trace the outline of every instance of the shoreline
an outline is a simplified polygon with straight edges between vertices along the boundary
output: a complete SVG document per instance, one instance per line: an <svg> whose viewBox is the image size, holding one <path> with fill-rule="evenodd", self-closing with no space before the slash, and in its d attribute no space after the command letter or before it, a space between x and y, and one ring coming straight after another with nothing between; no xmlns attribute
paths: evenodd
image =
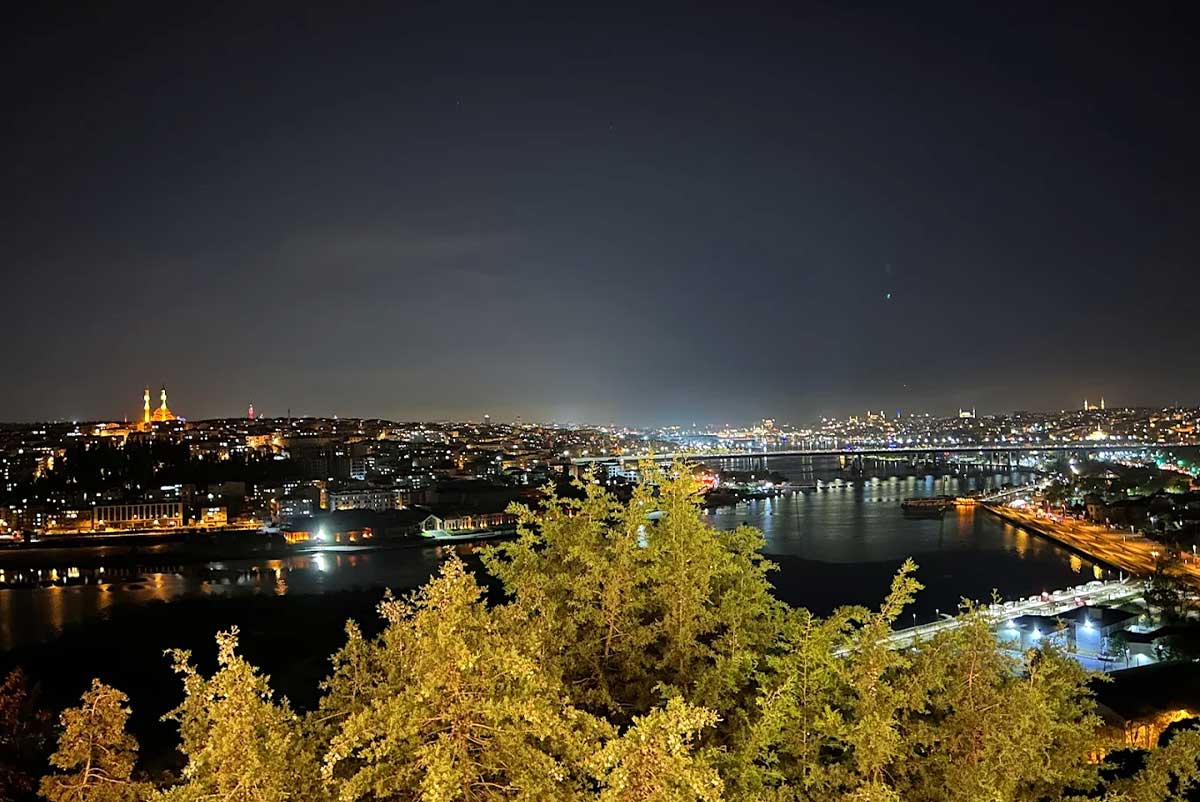
<svg viewBox="0 0 1200 802"><path fill-rule="evenodd" d="M1160 554L1169 550L1167 546L1140 536L1131 536L1118 531L1083 523L1060 523L992 504L980 504L984 509L1010 524L1051 541L1064 548L1097 563L1134 576L1147 576L1154 573ZM1184 562L1175 575L1195 586L1200 586L1200 565L1194 562Z"/></svg>
<svg viewBox="0 0 1200 802"><path fill-rule="evenodd" d="M319 543L311 542L293 545L277 542L268 535L243 534L230 537L205 539L175 539L129 543L85 543L41 545L0 550L0 590L90 584L75 578L52 581L8 582L3 579L5 573L74 569L87 572L103 570L117 577L131 571L156 573L182 567L229 561L273 559L281 560L323 553L329 554L413 550L424 548L451 547L512 539L509 533L474 538L436 539L416 537L355 544Z"/></svg>
<svg viewBox="0 0 1200 802"><path fill-rule="evenodd" d="M1101 556L1069 539L1059 536L1049 526L1040 525L1037 521L1021 517L995 505L983 503L978 505L1002 520L1030 533L1048 540L1076 555L1080 556L1111 570L1123 571L1135 575L1140 573L1140 571Z"/></svg>

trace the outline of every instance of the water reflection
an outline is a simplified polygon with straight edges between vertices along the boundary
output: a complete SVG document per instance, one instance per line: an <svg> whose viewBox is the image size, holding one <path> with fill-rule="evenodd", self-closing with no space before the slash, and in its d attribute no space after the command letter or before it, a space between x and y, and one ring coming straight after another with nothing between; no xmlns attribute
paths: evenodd
<svg viewBox="0 0 1200 802"><path fill-rule="evenodd" d="M425 581L454 547L426 547L364 553L321 553L266 559L225 560L193 565L56 570L57 581L51 583L52 570L8 570L1 581L14 586L0 588L0 651L6 651L21 643L57 636L67 627L104 615L114 607L201 596L226 597L242 594L285 595L291 593L309 594L360 588L387 587L407 590Z"/></svg>
<svg viewBox="0 0 1200 802"><path fill-rule="evenodd" d="M972 490L1026 481L1027 477L1015 474L984 477L892 477L821 484L819 490L746 503L710 512L709 522L722 529L747 524L763 530L766 550L788 572L773 580L782 595L795 603L808 604L811 597L834 603L876 603L886 590L887 577L904 558L911 557L919 564L918 577L926 586L913 612L932 617L936 609L954 609L961 598L989 599L993 590L1008 598L1081 583L1081 572L1104 579L1105 571L1087 560L1001 520L983 510L962 507L939 518L907 518L899 506L904 497L965 494ZM796 469L781 459L772 461L771 468L794 478ZM827 587L839 581L842 587Z"/></svg>
<svg viewBox="0 0 1200 802"><path fill-rule="evenodd" d="M913 613L932 616L935 608L953 609L961 597L989 598L993 588L1009 598L1079 583L1081 572L1104 578L1103 569L1040 538L1034 537L984 512L965 509L938 519L906 519L898 505L906 496L958 494L1022 477L971 479L891 476L829 485L818 491L791 494L706 512L706 521L721 529L746 523L764 531L767 552L780 567L772 579L784 599L819 609L842 603L877 604L898 561L912 555L920 565L919 578L927 587ZM314 594L356 588L410 589L425 581L450 553L470 554L475 548L468 543L370 552L329 551L278 558L229 559L194 565L172 565L167 554L148 555L157 563L135 566L62 566L51 569L0 569L0 606L0 651L26 641L47 638L120 606L198 596ZM772 460L771 467L795 479L803 473Z"/></svg>

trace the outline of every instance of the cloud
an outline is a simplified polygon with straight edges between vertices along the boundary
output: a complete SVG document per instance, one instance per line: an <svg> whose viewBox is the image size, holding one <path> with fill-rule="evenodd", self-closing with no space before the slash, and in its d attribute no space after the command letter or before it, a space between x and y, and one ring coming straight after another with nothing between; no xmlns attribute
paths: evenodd
<svg viewBox="0 0 1200 802"><path fill-rule="evenodd" d="M276 259L280 267L300 277L316 273L324 282L334 278L342 282L396 275L409 280L418 280L427 276L446 276L447 270L474 279L496 279L504 277L503 265L522 239L513 231L417 231L400 227L377 227L312 229L279 242Z"/></svg>

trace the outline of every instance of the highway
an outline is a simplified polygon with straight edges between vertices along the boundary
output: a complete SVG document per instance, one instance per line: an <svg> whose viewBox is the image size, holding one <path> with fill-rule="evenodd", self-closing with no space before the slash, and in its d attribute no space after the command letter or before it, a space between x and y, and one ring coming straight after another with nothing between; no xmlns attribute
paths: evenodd
<svg viewBox="0 0 1200 802"><path fill-rule="evenodd" d="M1130 573L1146 576L1152 574L1159 559L1164 556L1165 548L1161 543L1119 530L1066 518L1055 520L1011 507L984 504L985 508L1005 520L1064 545L1099 562ZM1175 573L1200 589L1200 562L1186 554L1184 559L1178 564Z"/></svg>

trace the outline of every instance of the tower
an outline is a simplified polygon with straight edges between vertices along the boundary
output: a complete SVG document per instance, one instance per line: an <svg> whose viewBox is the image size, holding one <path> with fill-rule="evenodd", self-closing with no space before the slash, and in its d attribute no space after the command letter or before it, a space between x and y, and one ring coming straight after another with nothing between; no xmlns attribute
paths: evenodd
<svg viewBox="0 0 1200 802"><path fill-rule="evenodd" d="M160 389L160 409L164 410L164 411L168 409L167 402L167 394L164 385Z"/></svg>
<svg viewBox="0 0 1200 802"><path fill-rule="evenodd" d="M248 408L248 420L254 420L255 416L255 412L254 407L251 401Z"/></svg>
<svg viewBox="0 0 1200 802"><path fill-rule="evenodd" d="M151 420L150 401L150 392L147 385L144 389L144 402L143 425L148 426Z"/></svg>
<svg viewBox="0 0 1200 802"><path fill-rule="evenodd" d="M1105 401L1103 395L1101 398L1100 405L1100 409L1101 411L1105 410Z"/></svg>

